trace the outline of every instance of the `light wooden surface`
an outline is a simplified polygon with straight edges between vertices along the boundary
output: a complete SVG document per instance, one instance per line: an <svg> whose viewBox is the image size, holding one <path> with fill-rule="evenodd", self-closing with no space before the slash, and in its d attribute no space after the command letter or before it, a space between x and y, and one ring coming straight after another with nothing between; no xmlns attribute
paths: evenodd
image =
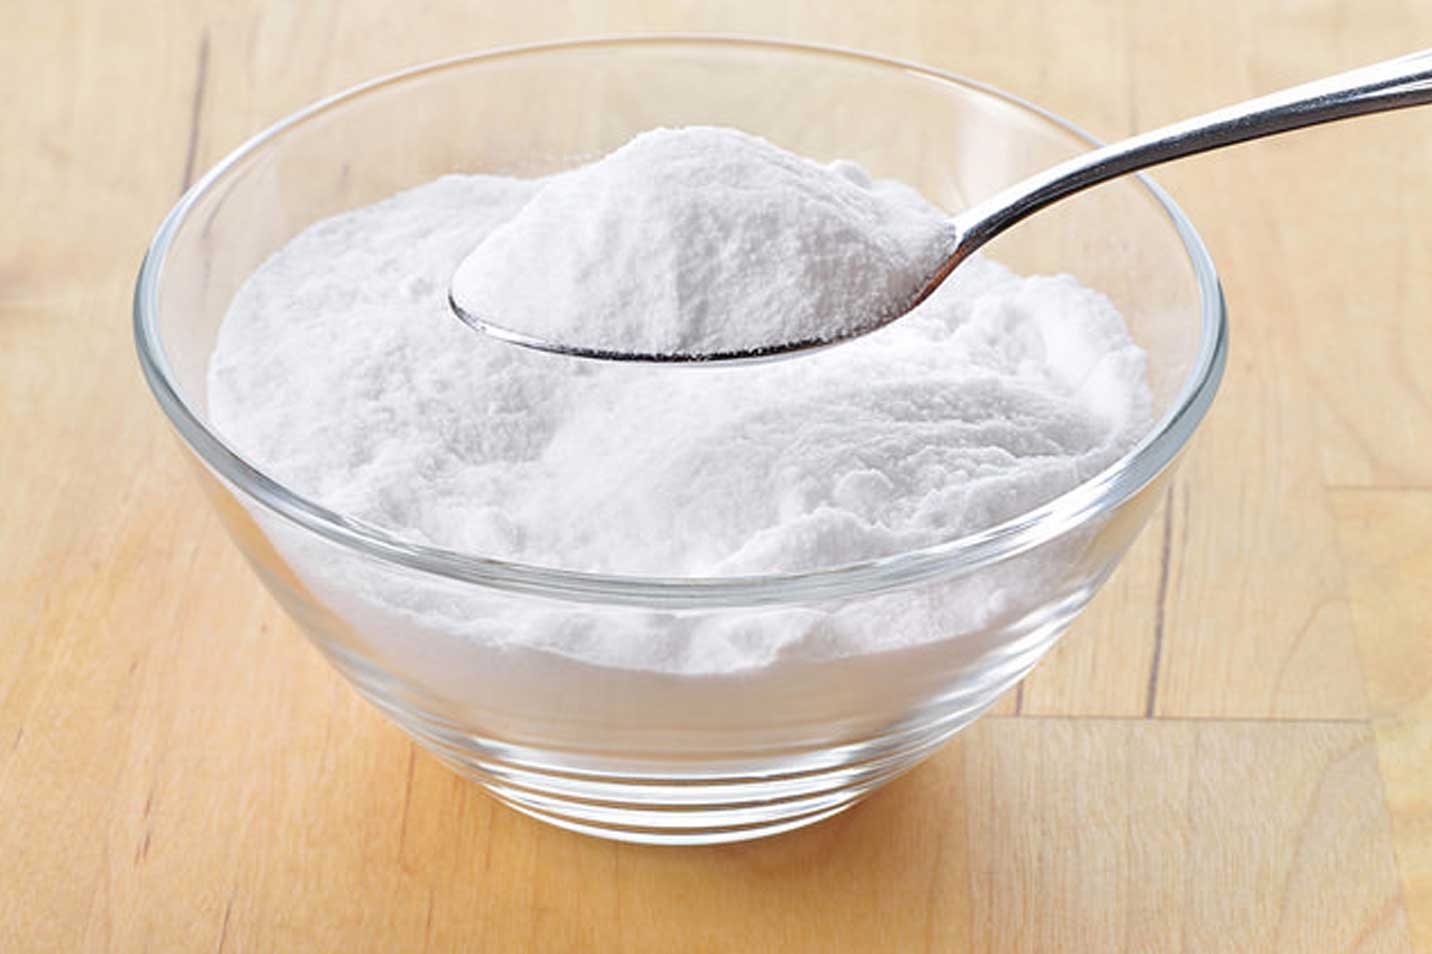
<svg viewBox="0 0 1432 954"><path fill-rule="evenodd" d="M604 950L1432 952L1432 373L1432 111L1377 117L1189 161L1159 173L1209 240L1233 313L1233 352L1223 393L1155 520L1089 613L1021 691L921 768L835 821L769 842L720 849L664 850L612 845L548 829L504 809L415 749L330 672L258 586L209 514L135 368L127 318L132 277L149 234L186 182L248 135L311 99L379 72L465 50L546 37L652 29L752 32L863 47L965 72L1023 94L1108 137L1428 43L1432 9L1424 0L1318 0L1156 4L1135 0L670 3L617 0L580 4L318 2L254 4L20 0L7 6L0 51L0 453L0 951Z"/></svg>

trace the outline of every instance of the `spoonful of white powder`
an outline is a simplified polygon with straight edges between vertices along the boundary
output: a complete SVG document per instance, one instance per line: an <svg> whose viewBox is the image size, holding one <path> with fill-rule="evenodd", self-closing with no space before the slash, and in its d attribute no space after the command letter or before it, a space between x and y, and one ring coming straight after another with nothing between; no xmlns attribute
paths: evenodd
<svg viewBox="0 0 1432 954"><path fill-rule="evenodd" d="M451 302L460 318L490 334L536 348L595 357L737 357L775 345L784 351L827 343L836 329L849 333L870 330L903 313L954 245L952 226L913 194L872 190L870 178L852 162L823 165L732 128L691 127L646 131L596 163L553 178L515 218L491 234L460 266L452 279Z"/></svg>
<svg viewBox="0 0 1432 954"><path fill-rule="evenodd" d="M659 362L757 360L828 345L868 333L908 313L938 287L961 262L1004 230L1044 207L1101 182L1166 161L1305 126L1432 101L1431 50L1335 76L1190 119L1083 154L1042 172L949 219L929 212L913 195L872 190L868 177L851 163L823 165L736 130L712 127L650 130L599 161L552 179L515 218L489 235L460 265L452 279L448 301L459 318L480 331L531 348L582 357Z"/></svg>

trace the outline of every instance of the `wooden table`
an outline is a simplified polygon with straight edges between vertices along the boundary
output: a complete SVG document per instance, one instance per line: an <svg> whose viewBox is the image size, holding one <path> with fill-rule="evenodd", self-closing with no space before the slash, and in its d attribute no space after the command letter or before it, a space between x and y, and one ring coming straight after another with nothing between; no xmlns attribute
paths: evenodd
<svg viewBox="0 0 1432 954"><path fill-rule="evenodd" d="M828 950L1305 952L1432 950L1432 286L1432 111L1376 117L1193 160L1158 173L1206 235L1224 278L1235 332L1224 390L1159 513L1105 593L1021 691L919 769L833 822L764 843L690 851L622 846L565 834L507 811L413 746L329 671L246 570L200 496L135 366L128 322L132 276L152 229L193 176L256 130L320 95L393 68L474 48L594 32L677 29L761 33L869 48L982 77L1112 136L1428 43L1432 8L1425 0L1319 0L1154 4L1135 0L807 2L517 4L334 2L248 4L17 0L0 31L0 214L0 951Z"/></svg>

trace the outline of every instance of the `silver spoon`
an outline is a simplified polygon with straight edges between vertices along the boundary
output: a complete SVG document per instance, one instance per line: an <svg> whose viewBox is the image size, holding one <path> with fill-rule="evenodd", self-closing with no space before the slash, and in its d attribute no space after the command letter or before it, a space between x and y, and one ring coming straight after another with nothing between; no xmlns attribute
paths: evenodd
<svg viewBox="0 0 1432 954"><path fill-rule="evenodd" d="M1303 127L1432 102L1432 49L1290 88L1140 134L1075 157L1028 178L963 211L952 219L954 242L951 252L912 300L897 304L857 325L832 329L830 336L807 340L762 342L741 350L707 353L646 353L594 348L543 339L496 323L491 317L469 314L449 295L449 303L456 316L477 331L513 344L556 354L594 359L659 363L718 362L736 363L768 360L843 342L876 330L903 316L924 300L972 253L1018 222L1053 203L1100 183L1175 159Z"/></svg>

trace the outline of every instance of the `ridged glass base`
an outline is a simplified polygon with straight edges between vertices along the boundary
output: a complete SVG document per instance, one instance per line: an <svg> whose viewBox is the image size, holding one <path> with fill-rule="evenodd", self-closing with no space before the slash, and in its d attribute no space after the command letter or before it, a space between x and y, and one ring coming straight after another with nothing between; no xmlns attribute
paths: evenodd
<svg viewBox="0 0 1432 954"><path fill-rule="evenodd" d="M674 761L664 767L656 761L628 774L587 772L549 766L558 758L453 733L416 722L409 712L397 718L417 740L462 774L482 784L500 801L523 813L556 826L594 836L637 843L681 845L734 842L769 836L818 822L848 808L876 788L908 770L984 711L987 703L920 726L833 749L784 754L769 762L783 766L781 771L763 772L747 761L744 774L714 772L709 761L698 774Z"/></svg>

